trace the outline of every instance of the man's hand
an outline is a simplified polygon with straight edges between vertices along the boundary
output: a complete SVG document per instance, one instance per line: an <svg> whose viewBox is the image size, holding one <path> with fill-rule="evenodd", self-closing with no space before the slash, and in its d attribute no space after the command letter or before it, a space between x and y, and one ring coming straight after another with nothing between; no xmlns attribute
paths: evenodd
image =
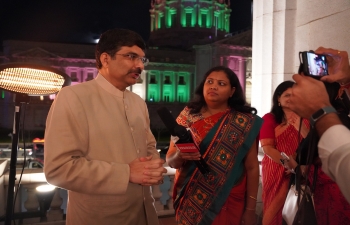
<svg viewBox="0 0 350 225"><path fill-rule="evenodd" d="M329 96L325 87L324 83L313 78L302 75L296 74L292 76L296 83L292 86L292 93L288 107L300 116L304 118L308 119L318 110L326 106L330 106Z"/></svg>
<svg viewBox="0 0 350 225"><path fill-rule="evenodd" d="M147 156L149 157L144 157L138 158L133 161L129 164L130 170L130 179L129 177L130 182L148 186L160 184L163 182L163 173L165 173L168 171L162 165L166 162L162 159L152 159L152 156Z"/></svg>
<svg viewBox="0 0 350 225"><path fill-rule="evenodd" d="M327 82L331 83L334 82L338 82L341 84L346 84L350 82L350 71L348 53L345 51L341 51L329 48L326 48L320 47L314 52L317 54L323 54L327 56L328 68L329 75L325 76L322 77L321 80Z"/></svg>

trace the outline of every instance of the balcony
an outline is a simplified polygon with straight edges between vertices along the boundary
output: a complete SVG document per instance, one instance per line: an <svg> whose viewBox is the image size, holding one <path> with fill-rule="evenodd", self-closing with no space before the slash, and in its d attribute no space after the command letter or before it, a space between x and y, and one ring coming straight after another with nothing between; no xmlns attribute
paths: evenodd
<svg viewBox="0 0 350 225"><path fill-rule="evenodd" d="M18 193L14 210L15 213L27 212L27 213L31 212L38 213L39 206L39 202L36 196L36 187L47 183L42 169L25 169L22 177L21 186ZM161 222L163 221L168 225L170 225L169 221L173 220L174 213L172 197L175 169L166 166L168 173L164 174L164 184L152 186L153 196L155 200L155 207L160 220L160 224L166 224ZM67 191L63 189L57 188L54 191L54 196L49 209L44 217L37 217L21 219L16 220L16 224L47 225L65 225L65 214L67 202ZM8 184L9 175L9 171L6 171L8 160L0 160L0 216L5 215ZM258 201L256 209L256 213L261 221L262 212L261 191L261 179L260 182L258 196ZM20 176L21 170L18 170L16 176L16 185ZM260 151L259 156L259 162L262 158L262 154ZM0 222L0 225L4 225L4 222Z"/></svg>

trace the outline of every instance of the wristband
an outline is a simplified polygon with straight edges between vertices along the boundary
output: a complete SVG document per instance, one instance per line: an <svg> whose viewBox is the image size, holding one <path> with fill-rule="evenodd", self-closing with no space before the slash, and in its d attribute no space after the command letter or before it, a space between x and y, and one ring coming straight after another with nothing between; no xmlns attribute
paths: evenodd
<svg viewBox="0 0 350 225"><path fill-rule="evenodd" d="M314 113L310 118L310 123L312 127L314 127L316 122L321 118L326 115L330 113L335 113L336 111L333 106L329 106L322 108Z"/></svg>

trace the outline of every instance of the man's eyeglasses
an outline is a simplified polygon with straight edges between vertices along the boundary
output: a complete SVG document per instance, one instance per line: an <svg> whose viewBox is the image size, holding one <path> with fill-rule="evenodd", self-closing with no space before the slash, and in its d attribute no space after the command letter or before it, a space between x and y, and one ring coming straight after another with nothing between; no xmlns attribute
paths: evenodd
<svg viewBox="0 0 350 225"><path fill-rule="evenodd" d="M145 57L141 57L135 54L128 53L130 54L115 54L117 55L121 55L125 57L127 57L132 61L139 60L145 65L143 66L147 66L149 62L149 59Z"/></svg>

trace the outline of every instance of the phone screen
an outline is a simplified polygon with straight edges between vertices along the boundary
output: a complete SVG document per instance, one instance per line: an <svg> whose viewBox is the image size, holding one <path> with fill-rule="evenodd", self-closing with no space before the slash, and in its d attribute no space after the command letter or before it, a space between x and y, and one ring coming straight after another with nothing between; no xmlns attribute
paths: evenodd
<svg viewBox="0 0 350 225"><path fill-rule="evenodd" d="M307 53L308 66L309 74L312 75L317 76L321 76L328 75L328 67L325 55L318 55L314 53L308 52Z"/></svg>

